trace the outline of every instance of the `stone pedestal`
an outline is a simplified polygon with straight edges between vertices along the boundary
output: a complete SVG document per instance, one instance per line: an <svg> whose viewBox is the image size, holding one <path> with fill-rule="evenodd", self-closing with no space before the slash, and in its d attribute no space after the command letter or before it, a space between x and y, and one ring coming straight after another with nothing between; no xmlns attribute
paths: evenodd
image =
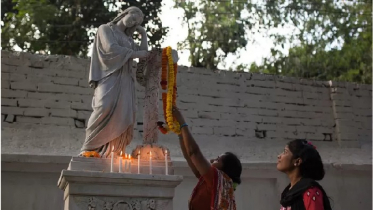
<svg viewBox="0 0 373 210"><path fill-rule="evenodd" d="M63 170L57 185L64 193L65 210L149 210L173 210L173 201L175 187L180 184L182 180L182 176L153 174L155 175L143 174L135 174L115 173L94 171L72 170Z"/></svg>
<svg viewBox="0 0 373 210"><path fill-rule="evenodd" d="M140 153L140 161L137 155L131 159L131 168L126 170L125 164L125 160L122 161L122 172L119 174L119 156L115 157L113 163L113 172L111 172L111 158L97 158L73 157L70 162L68 169L62 171L58 183L58 187L64 191L64 200L65 210L126 210L172 210L174 193L176 186L180 184L182 180L182 176L174 176L173 173L172 163L168 155L168 174L166 176L165 158L164 154L165 148L158 146L143 145L138 147L132 152L134 155ZM152 151L152 172L150 175L150 151ZM138 165L139 161L140 163L140 172ZM130 165L128 160L127 165Z"/></svg>

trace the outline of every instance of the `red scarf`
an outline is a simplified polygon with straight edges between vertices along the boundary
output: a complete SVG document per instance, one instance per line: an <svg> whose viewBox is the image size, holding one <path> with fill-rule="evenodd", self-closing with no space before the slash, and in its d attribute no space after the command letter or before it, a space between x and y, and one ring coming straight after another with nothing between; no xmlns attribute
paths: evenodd
<svg viewBox="0 0 373 210"><path fill-rule="evenodd" d="M233 182L225 173L219 170L214 167L212 167L212 168L214 172L212 197L211 198L211 210L236 210L236 206L234 193ZM204 180L202 176L201 176L196 187L194 188L193 192L189 201L189 210L190 208L190 201L194 198L195 194L199 187L203 182Z"/></svg>

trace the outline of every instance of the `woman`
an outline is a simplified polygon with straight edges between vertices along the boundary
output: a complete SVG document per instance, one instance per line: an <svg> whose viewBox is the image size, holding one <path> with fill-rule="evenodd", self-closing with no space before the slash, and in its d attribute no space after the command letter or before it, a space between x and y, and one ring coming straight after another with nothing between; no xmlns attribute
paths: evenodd
<svg viewBox="0 0 373 210"><path fill-rule="evenodd" d="M277 169L282 172L287 174L290 180L290 184L286 187L281 196L281 210L331 210L330 202L326 193L322 187L315 181L322 180L325 174L323 164L319 153L313 145L305 140L295 140L288 143L282 153L278 156Z"/></svg>
<svg viewBox="0 0 373 210"><path fill-rule="evenodd" d="M241 162L234 153L227 152L212 160L209 163L203 155L199 147L191 134L185 121L182 115L178 109L174 107L173 112L175 119L181 124L181 134L179 135L180 145L184 156L189 166L199 181L193 192L189 201L189 209L196 210L235 210L236 208L234 193L236 186L241 183L240 177L242 170Z"/></svg>
<svg viewBox="0 0 373 210"><path fill-rule="evenodd" d="M86 132L86 138L81 150L81 154L87 151L97 151L101 157L108 157L113 149L118 154L125 149L132 139L135 120L135 112L136 108L135 99L135 76L132 70L132 63L134 58L145 58L148 54L147 38L146 31L140 25L143 21L144 16L141 10L136 7L129 7L111 22L106 24L101 25L98 29L93 45L89 78L89 84L95 89L92 104L93 111L88 122ZM136 46L132 37L135 30L139 32L142 38L140 46Z"/></svg>

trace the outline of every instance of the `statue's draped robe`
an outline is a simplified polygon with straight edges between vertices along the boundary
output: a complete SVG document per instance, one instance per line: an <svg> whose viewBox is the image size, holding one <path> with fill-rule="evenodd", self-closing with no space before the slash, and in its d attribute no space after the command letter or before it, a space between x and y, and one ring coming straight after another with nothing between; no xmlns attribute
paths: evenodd
<svg viewBox="0 0 373 210"><path fill-rule="evenodd" d="M100 153L103 158L109 156L113 146L116 153L122 151L131 141L133 137L133 131L135 120L136 99L135 92L135 74L132 69L132 64L133 60L132 56L133 52L138 50L139 47L134 43L133 39L126 36L123 32L119 31L115 25L109 23L100 26L96 35L92 51L91 63L89 77L89 83L97 82L97 86L95 89L92 104L93 111L88 122L86 132L86 138L81 151L96 151Z"/></svg>

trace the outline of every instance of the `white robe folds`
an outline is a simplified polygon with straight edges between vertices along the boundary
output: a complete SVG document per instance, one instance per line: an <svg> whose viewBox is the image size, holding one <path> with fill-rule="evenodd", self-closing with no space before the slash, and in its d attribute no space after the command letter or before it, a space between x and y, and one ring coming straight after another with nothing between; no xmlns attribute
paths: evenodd
<svg viewBox="0 0 373 210"><path fill-rule="evenodd" d="M81 150L82 152L95 150L105 157L109 156L113 146L116 153L124 152L125 147L130 143L133 137L133 131L135 120L136 101L135 90L135 73L132 68L133 59L131 57L134 51L138 51L138 46L134 43L133 39L127 36L122 32L117 29L116 25L109 23L100 26L96 35L92 51L91 63L89 75L89 83L93 82L97 82L97 86L95 89L92 104L93 111L90 117L87 125L85 141Z"/></svg>

